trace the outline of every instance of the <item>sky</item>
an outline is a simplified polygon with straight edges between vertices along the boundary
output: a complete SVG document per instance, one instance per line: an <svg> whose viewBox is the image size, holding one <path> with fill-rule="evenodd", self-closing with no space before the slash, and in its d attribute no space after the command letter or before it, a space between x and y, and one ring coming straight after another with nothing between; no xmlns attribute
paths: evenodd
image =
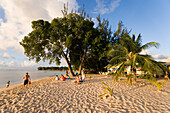
<svg viewBox="0 0 170 113"><path fill-rule="evenodd" d="M170 30L170 0L0 0L0 70L17 69L35 69L41 66L56 66L55 64L49 65L48 61L44 62L40 61L41 62L37 63L33 60L29 61L27 57L24 55L24 51L23 47L18 43L32 31L31 25L31 21L41 19L46 20L50 22L53 18L58 17L62 17L61 9L63 9L64 3L68 3L69 11L74 10L78 10L79 8L83 8L83 4L85 6L85 10L93 20L96 24L96 17L100 14L101 18L104 18L108 20L113 32L118 28L118 22L122 21L124 25L132 34L136 33L137 36L140 32L142 36L142 44L145 44L149 42L157 42L160 44L159 48L151 48L144 51L143 50L143 54L149 54L153 56L157 61L161 61L170 62L170 34L169 36ZM66 62L62 59L60 66L66 66Z"/></svg>

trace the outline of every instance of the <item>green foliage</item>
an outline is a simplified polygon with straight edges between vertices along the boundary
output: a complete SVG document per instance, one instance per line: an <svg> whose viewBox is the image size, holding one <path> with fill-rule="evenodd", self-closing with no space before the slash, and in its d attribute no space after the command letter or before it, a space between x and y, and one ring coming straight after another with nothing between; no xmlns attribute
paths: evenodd
<svg viewBox="0 0 170 113"><path fill-rule="evenodd" d="M94 47L94 42L100 38L101 38L99 35L101 31L97 30L99 29L94 28L94 22L90 19L89 18L84 11L84 9L77 13L71 12L73 13L68 13L68 8L64 6L64 10L62 12L64 16L65 17L59 17L55 18L50 22L42 20L33 21L32 24L33 31L28 34L28 36L25 36L23 40L20 43L23 47L25 51L25 55L31 60L36 58L36 63L43 59L43 61L48 60L50 64L55 62L57 66L61 63L60 61L62 57L65 59L69 69L72 74L73 74L71 65L75 65L75 69L81 66L85 58L87 52L91 50L92 44Z"/></svg>
<svg viewBox="0 0 170 113"><path fill-rule="evenodd" d="M153 76L149 74L147 74L139 76L140 79L152 79L153 77Z"/></svg>
<svg viewBox="0 0 170 113"><path fill-rule="evenodd" d="M91 49L89 49L87 56L83 65L85 68L89 68L92 69L97 72L101 71L105 71L104 67L107 65L108 65L109 61L108 63L109 60L107 56L107 52L111 47L111 42L109 41L113 40L111 28L110 29L108 20L103 19L102 21L99 15L97 18L98 22L98 25L94 32L95 32L94 40L92 42Z"/></svg>
<svg viewBox="0 0 170 113"><path fill-rule="evenodd" d="M159 92L160 91L162 90L162 86L166 83L166 81L162 82L159 82L153 79L151 80L147 81L151 83L156 86L157 86Z"/></svg>
<svg viewBox="0 0 170 113"><path fill-rule="evenodd" d="M116 70L116 74L114 76L115 79L119 79L118 78L123 72L126 68L126 67L130 67L131 71L131 73L133 73L134 80L136 83L136 68L140 67L142 68L144 72L148 72L151 76L152 73L156 73L157 74L165 72L166 68L166 66L154 60L153 59L150 55L144 55L140 54L141 51L145 49L153 46L157 48L159 44L155 42L150 42L143 45L142 44L141 35L140 33L136 39L135 34L133 34L132 38L129 34L129 32L125 29L122 30L122 26L120 22L119 24L119 27L117 31L115 32L114 36L116 39L116 44L113 44L112 47L112 51L111 49L108 53L109 58L110 56L110 64L115 65L113 66L118 66L120 67ZM129 75L128 81L131 81L131 79Z"/></svg>
<svg viewBox="0 0 170 113"><path fill-rule="evenodd" d="M106 84L103 82L101 83L105 86L107 87L103 87L104 91L102 92L104 93L98 96L102 99L104 98L102 97L106 97L106 98L113 95L113 88L111 88Z"/></svg>
<svg viewBox="0 0 170 113"><path fill-rule="evenodd" d="M68 67L38 67L38 70L58 70L63 71L68 70Z"/></svg>

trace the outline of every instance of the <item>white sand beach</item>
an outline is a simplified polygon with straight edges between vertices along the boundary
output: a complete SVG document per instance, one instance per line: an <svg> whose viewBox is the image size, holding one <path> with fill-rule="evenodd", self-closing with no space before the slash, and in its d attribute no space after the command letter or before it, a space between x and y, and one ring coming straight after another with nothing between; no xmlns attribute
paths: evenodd
<svg viewBox="0 0 170 113"><path fill-rule="evenodd" d="M0 112L3 113L9 112L16 113L14 112L21 113L29 113L33 112L35 113L39 112L48 113L107 113L129 113L127 112L134 113L166 113L170 112L170 81L166 82L162 88L162 92L158 92L156 86L154 86L143 79L137 79L137 83L131 87L126 84L126 78L121 78L121 82L114 82L111 77L98 75L92 75L91 74L92 78L88 77L90 76L89 74L85 81L81 84L74 84L73 81L74 77L72 80L62 81L56 81L54 77L50 77L36 81L32 82L32 84L27 88L23 88L23 85L17 85L13 86L8 89L0 89ZM102 82L108 84L112 88L113 86L113 98L103 99L98 98L104 91Z"/></svg>

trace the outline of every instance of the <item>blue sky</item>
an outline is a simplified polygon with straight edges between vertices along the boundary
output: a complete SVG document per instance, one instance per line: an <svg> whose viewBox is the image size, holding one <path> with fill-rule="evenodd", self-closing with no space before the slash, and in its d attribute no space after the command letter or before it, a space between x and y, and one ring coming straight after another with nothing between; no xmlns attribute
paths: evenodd
<svg viewBox="0 0 170 113"><path fill-rule="evenodd" d="M78 8L82 8L85 4L85 9L88 14L94 19L100 14L102 18L108 19L113 31L117 30L117 25L119 21L123 22L124 26L131 30L131 33L136 33L137 36L141 32L143 43L144 44L152 41L160 43L160 47L158 49L152 48L145 51L142 53L147 53L153 56L156 60L170 62L170 52L169 48L170 38L169 34L170 26L170 0L65 0L65 3L69 3L69 9L77 10ZM63 4L64 4L63 0L19 0L0 0L0 43L1 41L0 48L0 69L35 69L39 66L50 66L47 62L41 62L37 64L33 61L28 61L28 58L24 54L23 48L19 45L19 41L21 41L31 30L31 21L39 19L42 19L50 21L55 17L62 17L61 11L63 8ZM66 65L63 59L61 65ZM55 64L51 65L51 66L55 66Z"/></svg>

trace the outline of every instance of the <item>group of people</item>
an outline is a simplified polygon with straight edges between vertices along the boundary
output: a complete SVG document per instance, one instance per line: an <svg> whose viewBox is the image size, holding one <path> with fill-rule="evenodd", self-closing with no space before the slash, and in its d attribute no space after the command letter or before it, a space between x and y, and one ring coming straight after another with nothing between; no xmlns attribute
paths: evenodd
<svg viewBox="0 0 170 113"><path fill-rule="evenodd" d="M64 81L67 80L65 79L70 80L70 76L68 75L68 71L66 71L66 77L65 77L61 74L60 78L57 74L56 76L56 80L60 80Z"/></svg>
<svg viewBox="0 0 170 113"><path fill-rule="evenodd" d="M76 74L76 80L75 78L74 83L84 82L85 78L85 75L83 71L81 76L81 73L80 75ZM26 73L23 78L24 82L24 87L25 87L30 84L31 84L31 80L30 75L27 74L29 73ZM70 76L68 75L68 71L66 71L66 77L64 77L61 73L61 76L56 75L56 78L54 79L59 80L65 81L66 79L69 80L70 80ZM6 85L6 88L8 88L10 84L10 81L8 81Z"/></svg>
<svg viewBox="0 0 170 113"><path fill-rule="evenodd" d="M24 82L24 87L25 87L29 84L31 84L31 79L29 75L27 74L29 73L26 73L23 78ZM6 84L6 88L8 88L10 84L10 82L9 80Z"/></svg>
<svg viewBox="0 0 170 113"><path fill-rule="evenodd" d="M80 73L79 76L77 72L76 77L76 79L72 82L77 83L84 82L85 80L85 74L83 70L82 75ZM65 77L61 74L60 76L56 75L56 78L54 79L59 80L65 81L66 80L70 80L70 76L68 75L68 71L66 71L66 73Z"/></svg>
<svg viewBox="0 0 170 113"><path fill-rule="evenodd" d="M76 80L75 78L74 83L78 83L86 81L85 80L85 73L83 71L81 76L81 74L77 75L79 74L76 74Z"/></svg>
<svg viewBox="0 0 170 113"><path fill-rule="evenodd" d="M54 79L59 80L65 81L66 79L69 80L70 80L70 76L66 74L66 77L65 77L61 74L60 76L56 75L56 78Z"/></svg>

